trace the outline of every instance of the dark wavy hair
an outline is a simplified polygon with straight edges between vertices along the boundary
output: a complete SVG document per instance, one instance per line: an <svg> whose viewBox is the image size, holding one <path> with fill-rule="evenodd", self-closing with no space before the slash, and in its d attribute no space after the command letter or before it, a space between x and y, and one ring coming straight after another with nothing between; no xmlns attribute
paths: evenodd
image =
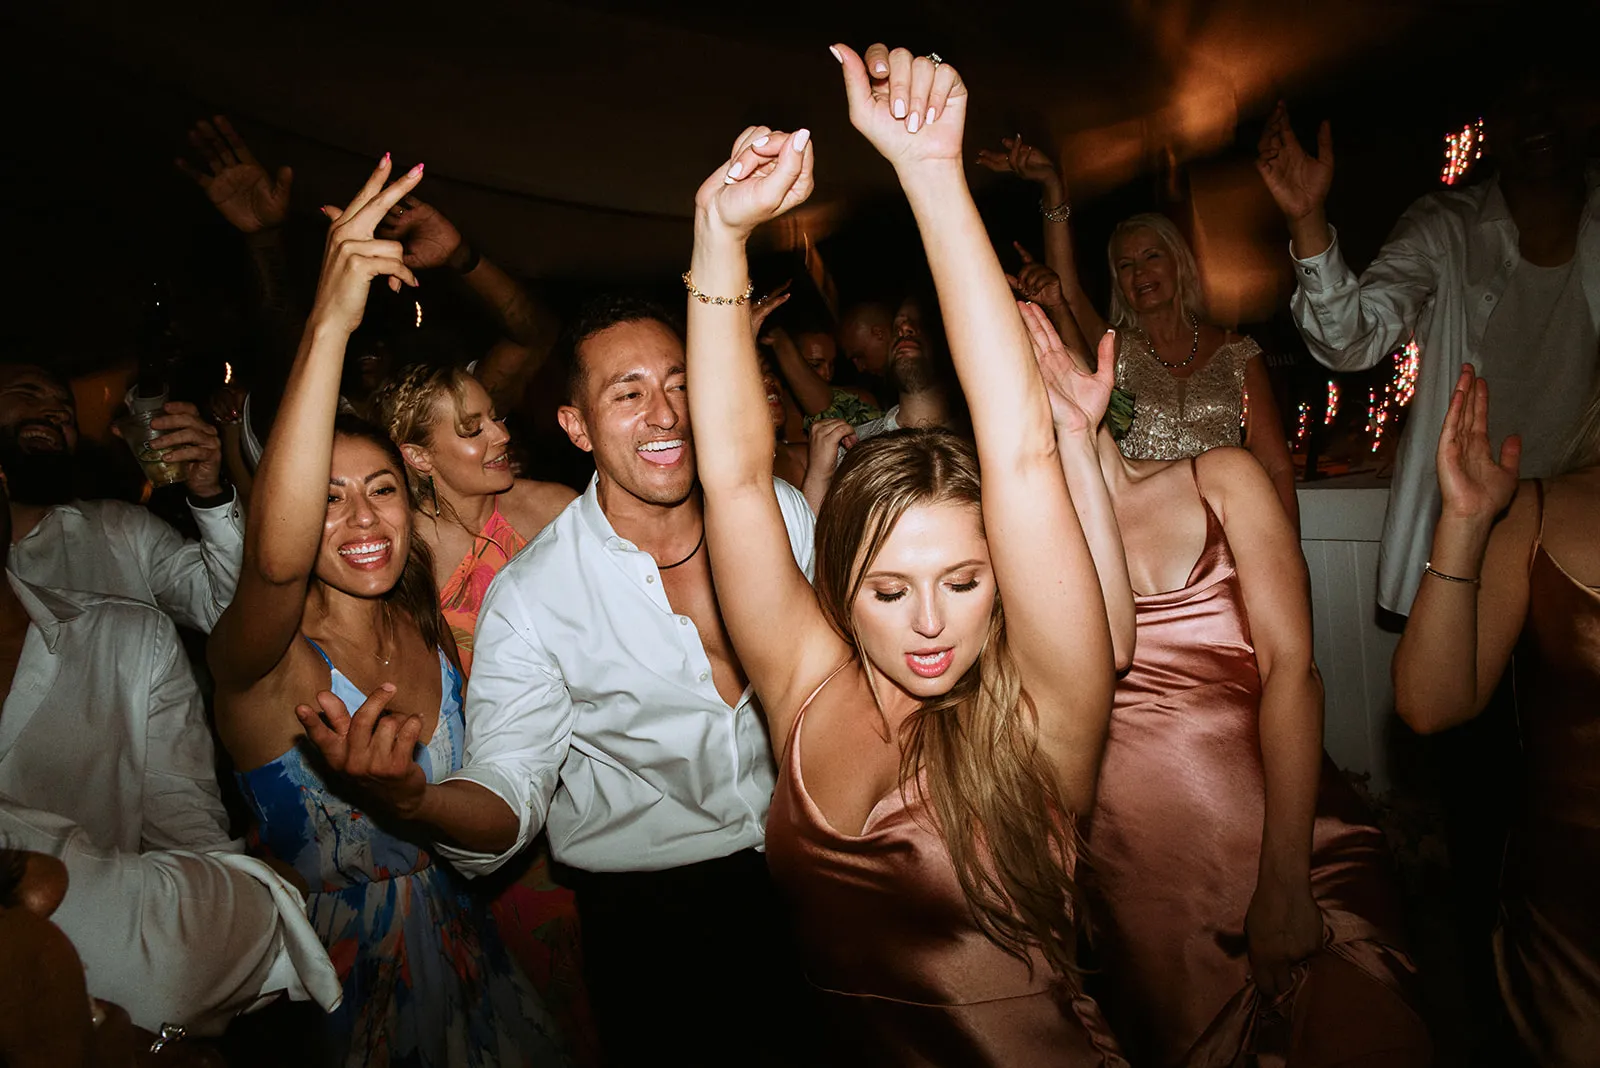
<svg viewBox="0 0 1600 1068"><path fill-rule="evenodd" d="M414 620L426 644L434 648L443 648L452 661L457 660L453 641L444 641L449 632L442 615L431 550L413 528L410 533L407 561L400 579L383 597L386 606L405 612ZM412 524L417 502L406 475L407 468L397 445L380 426L353 414L341 413L335 417L334 434L371 443L383 451L405 487L408 500L407 521Z"/></svg>

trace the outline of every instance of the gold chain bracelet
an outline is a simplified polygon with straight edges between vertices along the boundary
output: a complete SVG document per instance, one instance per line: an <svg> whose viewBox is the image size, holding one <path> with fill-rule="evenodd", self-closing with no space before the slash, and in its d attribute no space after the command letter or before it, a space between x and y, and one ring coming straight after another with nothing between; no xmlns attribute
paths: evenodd
<svg viewBox="0 0 1600 1068"><path fill-rule="evenodd" d="M753 282L749 283L743 293L736 297L728 297L709 295L696 288L692 281L690 272L685 271L682 276L682 280L690 295L703 304L707 304L727 306L741 306L747 303L753 292Z"/></svg>

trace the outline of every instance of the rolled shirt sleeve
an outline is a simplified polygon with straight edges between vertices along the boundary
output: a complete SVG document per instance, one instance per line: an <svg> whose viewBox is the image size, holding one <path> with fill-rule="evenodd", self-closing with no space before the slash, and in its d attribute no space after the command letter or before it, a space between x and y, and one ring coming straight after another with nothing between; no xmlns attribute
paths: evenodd
<svg viewBox="0 0 1600 1068"><path fill-rule="evenodd" d="M1330 227L1334 237L1328 248L1314 257L1293 258L1297 287L1289 302L1297 327L1311 354L1324 365L1339 372L1369 369L1409 338L1438 281L1436 261L1441 253L1431 232L1432 204L1425 200L1413 206L1401 218L1373 262L1358 279L1343 259L1337 231Z"/></svg>
<svg viewBox="0 0 1600 1068"><path fill-rule="evenodd" d="M519 818L517 841L501 854L480 853L441 842L435 844L436 851L469 877L490 874L521 851L544 826L570 744L574 715L573 704L557 663L542 644L521 601L521 590L515 582L495 581L485 599L476 626L473 670L465 707L466 749L462 768L442 781L471 781L497 795Z"/></svg>

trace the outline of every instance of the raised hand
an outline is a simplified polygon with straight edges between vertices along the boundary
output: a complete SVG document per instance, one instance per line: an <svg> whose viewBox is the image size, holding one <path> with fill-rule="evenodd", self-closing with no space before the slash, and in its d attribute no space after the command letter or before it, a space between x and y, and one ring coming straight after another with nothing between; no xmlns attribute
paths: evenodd
<svg viewBox="0 0 1600 1068"><path fill-rule="evenodd" d="M1029 181L1043 184L1060 181L1060 176L1053 161L1039 149L1028 144L1018 135L1002 138L1001 143L1004 150L980 149L976 158L977 164L997 173L1010 173Z"/></svg>
<svg viewBox="0 0 1600 1068"><path fill-rule="evenodd" d="M1114 332L1107 331L1099 341L1097 371L1091 373L1082 369L1088 362L1085 353L1075 355L1066 348L1042 308L1035 304L1018 302L1023 321L1028 330L1036 362L1045 385L1057 434L1095 433L1106 412L1115 383L1116 345Z"/></svg>
<svg viewBox="0 0 1600 1068"><path fill-rule="evenodd" d="M187 462L186 482L190 495L201 498L215 497L222 492L221 477L222 451L219 433L215 427L203 419L195 405L183 402L169 402L164 405L164 413L151 420L151 428L164 432L149 443L151 447L161 451L163 460L170 463Z"/></svg>
<svg viewBox="0 0 1600 1068"><path fill-rule="evenodd" d="M403 259L403 246L397 241L376 239L373 233L386 214L421 181L424 166L419 163L398 180L384 187L392 167L390 156L386 153L365 184L344 209L325 205L321 211L332 221L310 320L311 325L352 332L361 322L371 281L385 275L392 289L398 293L402 283L417 286L417 278Z"/></svg>
<svg viewBox="0 0 1600 1068"><path fill-rule="evenodd" d="M1464 364L1443 423L1436 456L1437 469L1441 490L1443 515L1489 521L1509 505L1516 491L1519 473L1521 442L1518 436L1512 435L1503 442L1497 458L1488 435L1488 387L1486 381L1476 377L1471 365Z"/></svg>
<svg viewBox="0 0 1600 1068"><path fill-rule="evenodd" d="M1006 279L1016 293L1024 300L1054 308L1064 307L1066 303L1058 274L1045 264L1036 262L1027 249L1018 242L1012 243L1022 260L1022 266L1016 275L1006 274Z"/></svg>
<svg viewBox="0 0 1600 1068"><path fill-rule="evenodd" d="M744 239L756 228L804 202L813 189L814 154L807 128L789 134L760 125L747 128L735 141L729 159L708 177L696 194L697 215L716 228Z"/></svg>
<svg viewBox="0 0 1600 1068"><path fill-rule="evenodd" d="M203 171L184 158L175 159L176 166L196 182L227 221L242 233L253 233L280 225L287 215L294 172L287 166L279 168L275 176L269 176L224 116L217 115L211 121L201 120L189 133L190 144L204 161Z"/></svg>
<svg viewBox="0 0 1600 1068"><path fill-rule="evenodd" d="M414 813L427 787L426 775L414 757L422 722L418 716L384 715L385 708L396 692L393 684L385 683L367 698L352 717L341 699L326 690L316 694L320 710L304 704L296 706L297 718L331 770L354 781L398 815L408 817Z"/></svg>
<svg viewBox="0 0 1600 1068"><path fill-rule="evenodd" d="M927 162L960 162L967 90L955 68L949 63L934 63L931 57L914 57L908 50L877 43L868 48L864 59L844 44L832 46L832 52L841 63L852 125L896 168Z"/></svg>
<svg viewBox="0 0 1600 1068"><path fill-rule="evenodd" d="M1290 123L1286 105L1280 101L1269 120L1258 144L1257 168L1281 211L1291 222L1307 218L1323 208L1333 180L1334 162L1329 122L1324 121L1319 128L1317 157L1309 156L1299 142Z"/></svg>
<svg viewBox="0 0 1600 1068"><path fill-rule="evenodd" d="M792 281L786 280L770 292L753 302L751 316L752 335L759 340L763 340L761 336L763 326L772 313L789 301L792 295L789 291Z"/></svg>
<svg viewBox="0 0 1600 1068"><path fill-rule="evenodd" d="M814 514L819 513L822 502L832 481L843 453L857 443L854 427L844 419L817 420L808 430L808 463L802 491Z"/></svg>
<svg viewBox="0 0 1600 1068"><path fill-rule="evenodd" d="M399 242L404 246L403 262L414 270L431 269L450 265L467 250L459 230L437 209L413 196L407 196L393 206L383 218L375 232L378 237Z"/></svg>

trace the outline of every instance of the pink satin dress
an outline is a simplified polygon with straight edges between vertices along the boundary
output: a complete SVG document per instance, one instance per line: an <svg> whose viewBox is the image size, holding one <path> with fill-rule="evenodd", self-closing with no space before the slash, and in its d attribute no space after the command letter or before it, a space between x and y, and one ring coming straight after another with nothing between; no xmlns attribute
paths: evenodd
<svg viewBox="0 0 1600 1068"><path fill-rule="evenodd" d="M1600 1066L1600 592L1575 580L1542 547L1542 521L1531 562L1527 619L1515 659L1517 700L1529 788L1523 820L1510 837L1502 885L1502 914L1494 946L1502 993L1515 1026L1541 1066Z"/></svg>
<svg viewBox="0 0 1600 1068"><path fill-rule="evenodd" d="M1087 875L1100 982L1091 984L1132 1063L1141 1066L1323 1065L1392 1050L1384 1064L1432 1062L1427 1030L1415 1013L1414 966L1401 947L1401 916L1385 840L1339 772L1324 755L1313 838L1311 890L1324 916L1324 949L1297 968L1294 989L1270 1005L1251 980L1243 925L1256 883L1262 836L1265 790L1258 724L1262 686L1239 580L1221 522L1207 505L1205 546L1183 588L1136 598L1137 641L1133 664L1117 690L1088 842Z"/></svg>
<svg viewBox="0 0 1600 1068"><path fill-rule="evenodd" d="M790 905L807 978L822 992L833 1049L826 1063L883 1066L945 1066L967 1068L1082 1068L1126 1065L1094 1002L1080 991L1077 981L1054 975L1039 953L1026 964L996 946L976 927L947 849L932 822L913 790L891 792L874 806L860 836L834 831L806 792L801 769L802 707L784 753L767 823L767 856L775 882Z"/></svg>

